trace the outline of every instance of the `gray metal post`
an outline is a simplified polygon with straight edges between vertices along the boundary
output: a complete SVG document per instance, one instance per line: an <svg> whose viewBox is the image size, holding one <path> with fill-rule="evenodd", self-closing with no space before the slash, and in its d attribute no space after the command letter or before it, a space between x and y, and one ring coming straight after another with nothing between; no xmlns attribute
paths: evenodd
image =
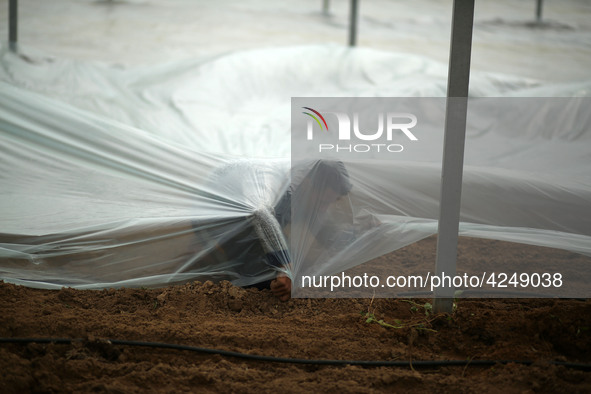
<svg viewBox="0 0 591 394"><path fill-rule="evenodd" d="M436 273L441 278L443 274L452 278L456 273L456 264L461 195L463 165L470 68L471 48L474 8L474 0L454 0L453 9L446 110L443 160L442 165L441 191L436 264ZM435 312L452 312L454 288L450 283L450 286L436 289L433 304Z"/></svg>
<svg viewBox="0 0 591 394"><path fill-rule="evenodd" d="M9 3L9 46L11 50L15 51L17 44L17 20L18 22L17 13L17 0L10 0Z"/></svg>
<svg viewBox="0 0 591 394"><path fill-rule="evenodd" d="M322 11L324 16L328 16L330 11L330 0L323 0L323 9Z"/></svg>
<svg viewBox="0 0 591 394"><path fill-rule="evenodd" d="M536 5L536 18L538 23L540 23L542 19L542 0L537 0Z"/></svg>
<svg viewBox="0 0 591 394"><path fill-rule="evenodd" d="M357 39L357 32L358 10L358 0L350 0L350 15L349 38L349 46L355 46Z"/></svg>

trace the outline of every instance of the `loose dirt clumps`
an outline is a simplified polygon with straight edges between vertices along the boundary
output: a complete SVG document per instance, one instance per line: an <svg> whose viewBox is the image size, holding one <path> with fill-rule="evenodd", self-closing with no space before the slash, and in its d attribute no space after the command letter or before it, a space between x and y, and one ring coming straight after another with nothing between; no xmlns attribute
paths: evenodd
<svg viewBox="0 0 591 394"><path fill-rule="evenodd" d="M430 299L293 299L285 303L279 302L268 290L242 289L228 283L195 282L159 289L109 289L98 291L84 291L67 288L58 291L33 289L0 282L0 337L53 337L82 339L71 344L0 344L0 392L110 392L114 393L155 392L388 392L528 393L537 392L591 392L591 375L588 371L550 364L554 361L591 363L591 304L590 300L540 299L459 299L452 315L434 315L429 307ZM409 361L405 367L331 366L266 362L177 350L114 345L107 339L164 342L269 356L312 359L365 360L390 360ZM420 360L532 360L534 365L512 363L489 366L450 366L422 368L411 363Z"/></svg>

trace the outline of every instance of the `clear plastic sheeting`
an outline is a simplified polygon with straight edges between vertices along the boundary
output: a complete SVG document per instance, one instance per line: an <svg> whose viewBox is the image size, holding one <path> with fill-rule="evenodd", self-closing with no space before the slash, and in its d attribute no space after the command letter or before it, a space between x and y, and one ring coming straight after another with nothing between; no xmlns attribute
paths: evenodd
<svg viewBox="0 0 591 394"><path fill-rule="evenodd" d="M299 96L435 97L445 95L446 67L423 58L364 49L352 49L335 46L307 46L256 50L155 66L124 69L62 59L50 60L39 54L24 56L1 52L0 66L0 279L36 287L98 288L128 286L159 286L196 280L228 280L243 286L264 283L279 275L335 274L432 235L437 229L442 133L421 137L421 145L380 168L368 162L290 158L290 99ZM591 255L591 156L588 99L582 99L576 116L564 116L578 121L542 135L537 131L540 112L508 121L519 122L519 136L498 126L496 113L469 119L460 234L555 247ZM471 83L472 96L562 95L589 95L591 84L557 85L546 87L528 79L475 73ZM542 109L542 113L553 118L560 115Z"/></svg>
<svg viewBox="0 0 591 394"><path fill-rule="evenodd" d="M306 250L306 256L293 259L300 263L298 284L319 283L318 287L326 289L326 280L336 274L328 262L337 260L342 272L356 266L358 260L377 256L437 232L445 99L427 98L324 98L302 97L292 99L292 161L299 157L320 160L343 161L353 185L345 207L336 202L329 208L310 206L300 208L305 202L293 204L294 216L309 217L310 222L303 228L312 229L313 247L298 247L302 230L292 235L292 250ZM591 98L530 98L506 97L502 98L469 98L468 103L467 136L460 219L460 235L496 239L565 249L591 256L591 217L584 212L591 212L591 114ZM406 119L411 113L418 121L412 127L412 138L408 138L399 130L392 130L391 137L386 138L390 113ZM391 266L387 274L427 275L435 270L433 262L417 265L416 270ZM561 273L566 267L542 267L530 262L518 267L502 268L507 275L545 269ZM385 289L363 285L349 287L357 292L342 290L339 296L369 296ZM575 294L566 288L541 289L538 293L554 296L587 296L580 293L589 290L586 285ZM588 267L569 267L568 281L591 280ZM319 235L326 234L349 235L341 245L336 240L329 245L321 245ZM498 266L483 266L480 273L499 271ZM321 189L308 197L312 201L322 195ZM397 148L389 152L385 146L394 142ZM336 222L330 219L324 217L340 217Z"/></svg>

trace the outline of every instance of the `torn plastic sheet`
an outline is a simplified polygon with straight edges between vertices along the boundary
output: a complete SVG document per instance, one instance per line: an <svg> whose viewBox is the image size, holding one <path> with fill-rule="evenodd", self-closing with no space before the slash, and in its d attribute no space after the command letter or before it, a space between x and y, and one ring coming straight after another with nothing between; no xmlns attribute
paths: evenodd
<svg viewBox="0 0 591 394"><path fill-rule="evenodd" d="M317 161L290 162L289 98L302 95L367 96L443 95L445 84L445 67L427 60L369 50L317 46L260 50L130 71L63 60L30 62L3 52L0 95L0 277L6 281L38 287L101 288L127 286L159 286L196 280L229 280L238 285L250 285L274 278L279 270L294 277L307 269L316 274L335 274L435 234L439 192L441 139L433 138L423 155L378 168L364 161L344 164L352 187L319 215L319 200L298 199L308 208L305 215L282 220L280 209L288 193L307 179L322 177L314 171ZM475 123L467 141L460 234L554 247L591 255L591 229L587 212L591 212L590 129L566 126L551 135L536 135L535 119L523 120L521 136L507 136L487 123ZM519 95L537 84L524 79L477 74L471 83L473 95ZM535 207L536 193L547 196L565 215ZM549 91L571 95L573 86L551 86ZM314 194L323 195L322 181L315 181ZM303 264L312 253L320 264ZM589 83L577 86L577 93L588 92Z"/></svg>

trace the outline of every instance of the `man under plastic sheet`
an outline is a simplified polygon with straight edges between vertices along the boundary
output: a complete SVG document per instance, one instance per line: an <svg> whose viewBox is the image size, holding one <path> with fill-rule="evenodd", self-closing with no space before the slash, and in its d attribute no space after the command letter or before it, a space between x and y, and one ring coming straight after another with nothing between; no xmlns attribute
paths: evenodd
<svg viewBox="0 0 591 394"><path fill-rule="evenodd" d="M248 278L272 277L271 278L251 285L260 289L269 288L280 300L285 301L291 297L292 258L288 246L292 225L295 221L300 229L306 227L308 235L317 242L323 243L323 238L318 230L330 206L342 197L347 195L352 187L347 170L341 161L316 160L300 163L293 166L291 184L280 187L279 199L272 194L277 185L278 177L271 167L254 163L248 159L228 164L215 172L210 184L225 195L233 197L233 202L242 208L246 205L255 211L248 218L246 225L228 227L228 231L221 236L216 236L217 242L215 248L210 248L211 252L201 260L201 264L230 263L240 276L239 282L248 283ZM194 225L197 237L204 240L215 235Z"/></svg>

